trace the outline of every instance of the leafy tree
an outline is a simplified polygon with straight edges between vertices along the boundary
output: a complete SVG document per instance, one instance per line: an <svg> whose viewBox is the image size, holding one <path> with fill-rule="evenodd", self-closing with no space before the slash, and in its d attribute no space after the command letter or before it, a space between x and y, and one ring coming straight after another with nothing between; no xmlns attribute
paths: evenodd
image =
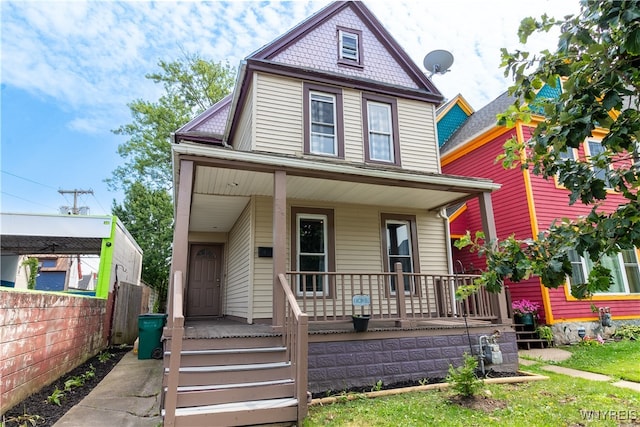
<svg viewBox="0 0 640 427"><path fill-rule="evenodd" d="M150 188L159 188L170 189L172 184L171 165L170 134L231 92L234 82L235 70L226 63L207 61L195 54L186 54L184 59L170 62L159 60L160 72L147 74L146 78L163 85L165 93L155 102L138 99L128 105L132 115L133 121L114 130L115 134L128 136L130 140L118 146L118 153L126 162L114 170L111 178L106 180L109 186L114 189L121 188L125 189L134 182L139 182Z"/></svg>
<svg viewBox="0 0 640 427"><path fill-rule="evenodd" d="M570 190L569 204L582 203L591 207L590 213L582 219L561 219L536 238L522 241L510 238L500 242L483 242L481 234L472 239L468 234L458 247L470 246L487 256L488 268L478 285L486 285L488 289L499 290L504 280L518 281L532 274L539 275L545 286L554 288L564 283L567 274L571 274L568 250L575 249L579 254L587 253L595 265L585 283L572 285L572 294L581 299L599 291L606 291L612 283L610 270L601 263L603 254L612 255L622 250L640 247L640 210L638 196L640 160L638 142L640 127L638 88L640 81L640 3L632 0L616 1L581 0L580 13L557 20L544 15L540 19L527 18L522 21L518 32L521 43L526 43L530 35L557 27L561 32L556 52L544 51L537 54L521 51L509 52L502 48L503 65L506 77L511 75L516 83L509 91L517 100L498 120L501 125L512 126L517 121L530 122L532 114L541 113L545 118L536 128L530 140L523 144L511 139L505 146L505 153L499 157L505 166L528 168L534 173L548 179L556 177L563 186ZM598 127L608 132L602 140L603 151L586 159L567 159L561 155L569 149L578 148ZM602 203L609 195L606 189L612 189L623 196L625 201L613 213L602 210ZM558 98L537 99L537 90L545 84L555 88L560 81L563 88Z"/></svg>
<svg viewBox="0 0 640 427"><path fill-rule="evenodd" d="M160 307L164 307L170 272L169 269L171 253L171 245L173 233L173 207L170 194L165 189L150 189L140 182L133 182L127 190L126 196L121 205L114 203L112 209L113 214L122 220L130 233L143 250L142 281L158 291L160 295Z"/></svg>
<svg viewBox="0 0 640 427"><path fill-rule="evenodd" d="M173 210L170 190L172 186L172 172L170 135L197 115L230 93L234 83L235 70L226 63L206 61L197 55L186 55L183 59L170 62L159 61L160 72L145 75L150 80L163 85L164 93L155 103L139 99L129 104L133 121L114 130L116 134L129 136L129 140L119 146L118 151L125 162L114 170L107 182L111 189L123 188L126 198L121 205L113 204L113 213L119 217L143 250L142 280L160 292L161 299L166 298L173 229Z"/></svg>

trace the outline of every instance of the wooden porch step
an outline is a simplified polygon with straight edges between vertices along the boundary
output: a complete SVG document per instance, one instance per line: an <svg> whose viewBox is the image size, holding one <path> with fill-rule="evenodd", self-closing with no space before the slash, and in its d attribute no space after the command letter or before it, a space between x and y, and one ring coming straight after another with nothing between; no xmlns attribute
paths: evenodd
<svg viewBox="0 0 640 427"><path fill-rule="evenodd" d="M206 350L219 349L242 348L252 348L277 347L282 345L282 336L262 336L260 337L246 337L224 338L203 338L183 339L182 344L182 350ZM168 339L165 348L169 348L170 339Z"/></svg>
<svg viewBox="0 0 640 427"><path fill-rule="evenodd" d="M528 350L532 348L545 348L550 347L554 345L553 340L550 344L547 340L538 338L532 338L530 339L517 339L517 344L518 348L522 349L526 349Z"/></svg>
<svg viewBox="0 0 640 427"><path fill-rule="evenodd" d="M261 400L290 397L294 395L295 391L294 382L292 379L284 379L280 380L222 385L194 386L188 386L178 387L178 394L177 407L187 407L238 402L244 400L249 396L254 400Z"/></svg>
<svg viewBox="0 0 640 427"><path fill-rule="evenodd" d="M263 363L270 362L281 362L285 360L286 354L286 348L279 346L277 347L249 348L227 349L187 350L181 351L181 366L186 367L203 366L241 364ZM165 351L164 356L164 367L168 368L171 355L171 351Z"/></svg>
<svg viewBox="0 0 640 427"><path fill-rule="evenodd" d="M179 368L179 382L178 386L189 386L219 384L235 384L250 381L256 382L263 381L270 381L291 378L291 362L272 362L270 363L261 363L234 365L212 366L188 366ZM168 375L170 369L165 367L165 374Z"/></svg>
<svg viewBox="0 0 640 427"><path fill-rule="evenodd" d="M257 400L215 405L210 405L176 409L175 427L185 426L189 427L219 425L230 426L253 425L297 420L297 399L291 398L283 398L279 399ZM211 415L215 415L215 421L213 425Z"/></svg>

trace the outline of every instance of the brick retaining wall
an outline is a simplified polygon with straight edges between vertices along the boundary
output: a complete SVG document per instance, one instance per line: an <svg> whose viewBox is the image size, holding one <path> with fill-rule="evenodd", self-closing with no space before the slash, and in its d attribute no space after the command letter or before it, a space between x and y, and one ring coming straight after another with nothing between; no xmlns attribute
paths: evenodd
<svg viewBox="0 0 640 427"><path fill-rule="evenodd" d="M102 299L38 292L24 292L2 289L0 295L0 414L5 412L28 396L44 387L96 354L107 345L106 317L107 313L107 301Z"/></svg>
<svg viewBox="0 0 640 427"><path fill-rule="evenodd" d="M381 379L385 385L405 381L418 381L424 378L446 377L450 363L455 367L462 365L463 354L470 351L468 336L459 335L449 335L377 339L353 341L318 342L309 344L309 390L315 393L330 390L342 390L354 387L374 386ZM505 362L501 365L486 365L487 369L491 368L497 371L517 372L518 368L518 359L515 332L505 332L498 341ZM475 355L478 350L477 345L478 339L482 334L470 334Z"/></svg>

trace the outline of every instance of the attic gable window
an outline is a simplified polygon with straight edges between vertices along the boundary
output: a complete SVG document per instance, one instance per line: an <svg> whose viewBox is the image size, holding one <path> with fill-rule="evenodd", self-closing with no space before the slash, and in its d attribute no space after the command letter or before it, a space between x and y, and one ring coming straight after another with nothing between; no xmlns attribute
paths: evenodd
<svg viewBox="0 0 640 427"><path fill-rule="evenodd" d="M344 65L362 67L362 31L338 27L338 63Z"/></svg>

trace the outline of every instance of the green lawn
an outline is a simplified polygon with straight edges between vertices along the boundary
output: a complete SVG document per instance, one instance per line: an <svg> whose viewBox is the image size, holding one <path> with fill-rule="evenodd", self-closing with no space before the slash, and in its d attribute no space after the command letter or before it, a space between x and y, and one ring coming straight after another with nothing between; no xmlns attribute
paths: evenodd
<svg viewBox="0 0 640 427"><path fill-rule="evenodd" d="M628 417L634 417L636 423L640 423L640 393L626 389L615 387L608 383L595 382L542 371L535 365L526 370L548 376L550 380L515 384L490 385L486 387L490 393L488 397L497 401L490 405L488 411L468 409L450 402L451 391L435 391L415 392L373 399L360 399L323 406L312 406L303 426L346 426L350 427L369 426L518 426L615 426L629 422ZM600 416L600 420L589 420L594 417Z"/></svg>
<svg viewBox="0 0 640 427"><path fill-rule="evenodd" d="M572 352L571 358L557 365L586 371L608 375L612 377L631 381L640 382L640 341L635 341L625 340L616 342L606 342L605 344L596 346L583 346L577 345L562 348Z"/></svg>

